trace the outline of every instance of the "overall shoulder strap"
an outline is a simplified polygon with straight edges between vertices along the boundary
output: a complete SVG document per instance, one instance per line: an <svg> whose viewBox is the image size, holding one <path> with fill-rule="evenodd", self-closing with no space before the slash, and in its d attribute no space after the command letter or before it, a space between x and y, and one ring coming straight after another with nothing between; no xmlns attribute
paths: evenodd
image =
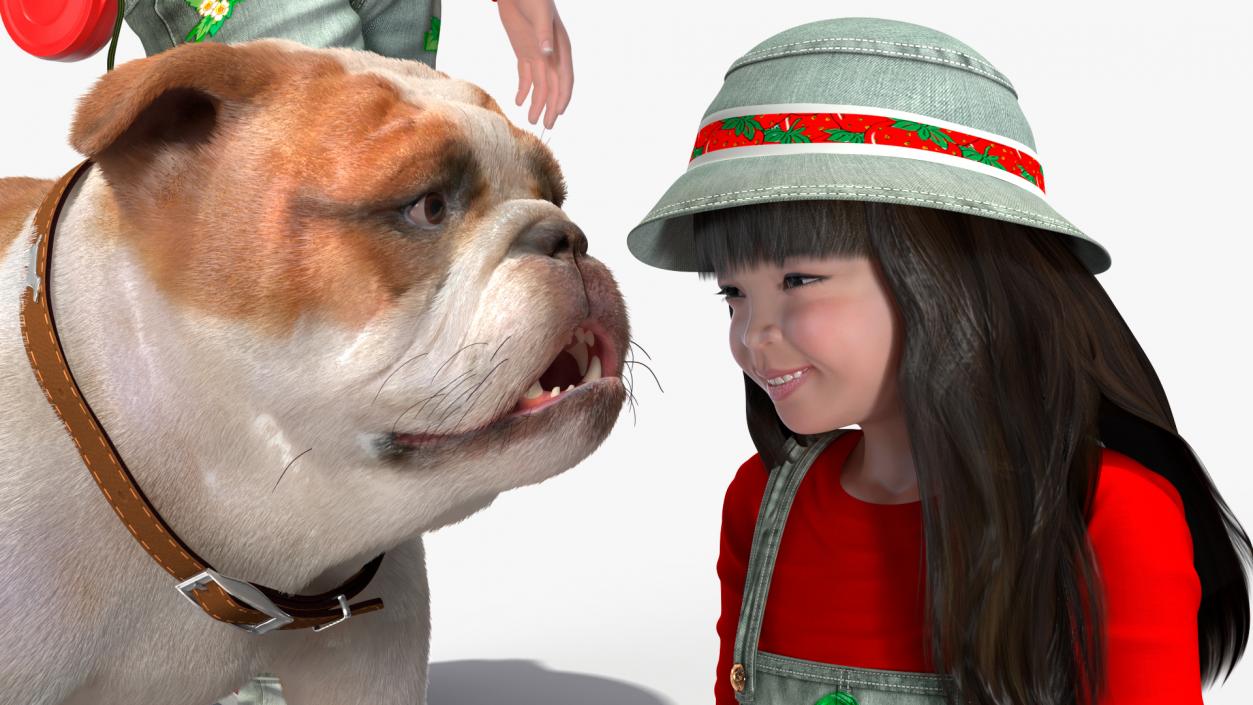
<svg viewBox="0 0 1253 705"><path fill-rule="evenodd" d="M797 489L813 462L829 444L848 430L839 428L821 437L807 447L800 445L790 436L785 445L785 461L771 471L764 493L752 541L734 650L734 663L730 677L738 700L746 705L754 701L755 662L765 606L776 556L789 511Z"/></svg>

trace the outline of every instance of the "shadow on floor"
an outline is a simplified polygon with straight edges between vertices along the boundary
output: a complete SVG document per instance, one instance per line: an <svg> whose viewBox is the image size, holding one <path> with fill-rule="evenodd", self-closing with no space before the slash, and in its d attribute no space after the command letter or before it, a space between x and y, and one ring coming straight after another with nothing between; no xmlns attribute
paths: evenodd
<svg viewBox="0 0 1253 705"><path fill-rule="evenodd" d="M466 660L431 663L429 672L428 705L577 705L674 705L668 700L654 692L633 684L599 676L549 670L536 662L523 660Z"/></svg>

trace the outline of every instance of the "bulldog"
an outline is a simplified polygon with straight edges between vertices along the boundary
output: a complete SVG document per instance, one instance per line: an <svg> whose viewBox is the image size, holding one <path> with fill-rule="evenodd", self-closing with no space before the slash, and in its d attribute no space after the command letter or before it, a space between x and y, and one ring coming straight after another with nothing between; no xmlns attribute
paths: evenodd
<svg viewBox="0 0 1253 705"><path fill-rule="evenodd" d="M219 575L286 596L331 592L372 562L376 570L361 594L384 608L340 617L313 629L272 629L217 620L196 605L212 579L188 585L157 563L106 494L43 389L24 344L22 298L35 288L36 210L54 185L50 180L0 179L0 475L0 704L211 703L261 671L277 673L292 705L424 703L429 637L429 607L421 535L482 510L505 490L545 480L581 462L607 437L627 396L620 376L629 335L625 305L608 269L587 254L586 236L561 211L566 186L554 157L538 139L512 125L485 91L424 65L346 49L311 49L282 39L237 44L188 44L119 67L101 78L77 105L69 142L89 160L58 211L44 287L69 370L121 462L176 540Z"/></svg>

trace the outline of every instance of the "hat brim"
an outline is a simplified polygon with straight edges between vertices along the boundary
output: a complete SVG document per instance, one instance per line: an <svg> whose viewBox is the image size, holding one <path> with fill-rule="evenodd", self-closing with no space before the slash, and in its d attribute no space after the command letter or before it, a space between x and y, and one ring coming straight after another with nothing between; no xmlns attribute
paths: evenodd
<svg viewBox="0 0 1253 705"><path fill-rule="evenodd" d="M724 159L697 165L681 175L646 216L628 235L628 248L635 257L652 266L675 271L697 271L691 214L753 203L821 199L887 202L953 211L1017 223L1060 234L1079 259L1094 274L1107 270L1112 260L1106 250L1055 211L1043 197L1020 186L989 175L929 161L877 155L833 154L779 154Z"/></svg>

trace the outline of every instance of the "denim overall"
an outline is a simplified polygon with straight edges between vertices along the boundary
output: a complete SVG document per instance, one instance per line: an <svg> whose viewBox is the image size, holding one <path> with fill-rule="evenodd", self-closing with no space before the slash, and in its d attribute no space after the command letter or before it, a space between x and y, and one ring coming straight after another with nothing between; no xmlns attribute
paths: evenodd
<svg viewBox="0 0 1253 705"><path fill-rule="evenodd" d="M952 687L952 677L941 674L871 669L827 664L772 654L758 649L762 621L776 557L790 508L798 487L813 462L832 441L848 430L840 429L823 435L806 448L790 437L785 444L786 461L771 472L767 483L753 537L734 649L734 664L730 676L738 701L744 705L943 705L948 702L944 692Z"/></svg>
<svg viewBox="0 0 1253 705"><path fill-rule="evenodd" d="M221 21L215 34L204 36L201 41L236 43L267 37L285 38L316 48L341 47L369 50L388 57L415 60L435 66L440 24L440 0L232 0L231 15ZM199 10L186 0L128 0L124 19L139 38L148 56L189 41L188 36L202 20Z"/></svg>

